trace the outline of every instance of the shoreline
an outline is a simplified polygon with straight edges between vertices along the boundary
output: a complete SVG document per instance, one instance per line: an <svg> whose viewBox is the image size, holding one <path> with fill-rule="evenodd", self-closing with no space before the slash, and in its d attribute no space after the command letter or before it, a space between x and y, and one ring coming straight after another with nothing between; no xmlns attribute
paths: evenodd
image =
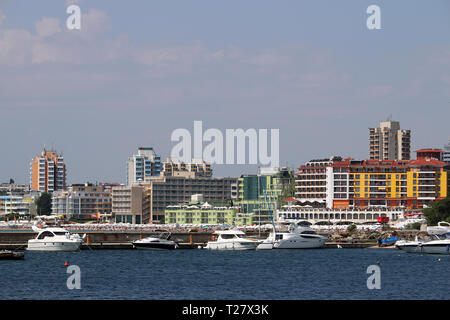
<svg viewBox="0 0 450 320"><path fill-rule="evenodd" d="M131 242L100 242L96 243L83 243L80 250L136 250L133 246ZM328 242L321 248L316 249L339 249L337 245L341 245L341 249L395 249L394 245L388 246L384 246L380 247L376 244L378 243L370 242L338 243L339 242ZM27 245L26 241L21 243L0 243L0 250L26 250ZM207 244L204 242L179 242L179 250L192 250L199 249L199 247L203 247ZM285 249L288 250L305 250L303 249Z"/></svg>

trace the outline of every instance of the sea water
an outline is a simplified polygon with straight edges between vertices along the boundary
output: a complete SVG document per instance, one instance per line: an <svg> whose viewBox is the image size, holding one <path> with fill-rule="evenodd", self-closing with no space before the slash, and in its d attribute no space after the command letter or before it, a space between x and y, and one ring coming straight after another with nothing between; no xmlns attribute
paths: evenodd
<svg viewBox="0 0 450 320"><path fill-rule="evenodd" d="M155 251L145 250L85 250L73 253L55 252L25 252L25 261L0 261L0 299L190 299L234 299L259 300L340 299L448 299L450 279L448 275L450 268L450 256L410 254L394 249L312 249L304 250L230 251L188 250ZM80 272L80 289L68 289L67 282L71 274L67 273L66 260L68 265L78 265ZM380 267L380 289L369 289L366 282L371 275L367 270L372 264Z"/></svg>

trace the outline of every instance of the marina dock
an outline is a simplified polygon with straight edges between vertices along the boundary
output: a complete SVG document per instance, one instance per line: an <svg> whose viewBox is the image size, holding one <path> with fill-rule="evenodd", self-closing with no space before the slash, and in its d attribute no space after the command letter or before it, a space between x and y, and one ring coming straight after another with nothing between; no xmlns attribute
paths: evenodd
<svg viewBox="0 0 450 320"><path fill-rule="evenodd" d="M156 232L113 231L88 231L76 232L81 236L86 235L86 239L80 248L83 250L129 250L133 249L132 241L159 234ZM37 234L31 230L0 230L0 250L21 250L26 249L28 240L33 239ZM200 247L204 247L212 235L212 232L192 232L182 231L182 232L172 232L172 238L177 241L179 245L179 249L197 249ZM330 241L325 244L324 248L338 248L338 244L343 248L378 248L376 241L358 242L340 242ZM257 238L264 239L269 235L266 231L261 233L250 233L247 235Z"/></svg>

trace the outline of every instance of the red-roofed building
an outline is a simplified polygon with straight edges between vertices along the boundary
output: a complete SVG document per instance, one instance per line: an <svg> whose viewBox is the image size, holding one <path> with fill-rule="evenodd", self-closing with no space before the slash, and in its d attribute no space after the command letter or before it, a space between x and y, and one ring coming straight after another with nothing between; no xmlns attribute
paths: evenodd
<svg viewBox="0 0 450 320"><path fill-rule="evenodd" d="M404 207L408 209L422 208L430 202L443 199L449 195L449 165L431 156L439 155L439 151L432 149L418 150L418 160L379 160L345 161L332 163L327 193L327 206L331 208L370 207Z"/></svg>
<svg viewBox="0 0 450 320"><path fill-rule="evenodd" d="M439 149L422 149L414 151L417 153L417 159L424 159L429 158L438 160L442 160L442 158L443 150Z"/></svg>
<svg viewBox="0 0 450 320"><path fill-rule="evenodd" d="M317 207L324 207L336 209L353 208L393 208L400 207L408 209L422 208L432 201L441 200L449 195L449 177L450 165L438 159L441 150L433 149L423 149L417 150L418 160L354 160L350 158L340 161L329 161L317 165L311 164L300 167L297 176L297 188L296 197L300 203L307 204Z"/></svg>

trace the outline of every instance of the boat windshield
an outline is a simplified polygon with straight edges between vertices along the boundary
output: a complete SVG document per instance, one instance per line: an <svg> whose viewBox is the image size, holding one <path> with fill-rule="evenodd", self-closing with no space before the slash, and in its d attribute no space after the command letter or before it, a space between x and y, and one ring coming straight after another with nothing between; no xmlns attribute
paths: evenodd
<svg viewBox="0 0 450 320"><path fill-rule="evenodd" d="M221 237L223 239L231 239L235 237L235 235L233 234L222 234Z"/></svg>
<svg viewBox="0 0 450 320"><path fill-rule="evenodd" d="M54 234L58 236L62 236L66 235L67 232L54 232Z"/></svg>
<svg viewBox="0 0 450 320"><path fill-rule="evenodd" d="M245 238L248 237L244 234L237 234L235 235L239 238Z"/></svg>
<svg viewBox="0 0 450 320"><path fill-rule="evenodd" d="M53 233L48 231L45 231L41 233L37 238L38 239L44 239L46 237L53 237L54 235Z"/></svg>
<svg viewBox="0 0 450 320"><path fill-rule="evenodd" d="M157 237L157 238L165 240L169 240L171 237L171 233L169 232L164 232L160 233Z"/></svg>
<svg viewBox="0 0 450 320"><path fill-rule="evenodd" d="M316 232L311 230L309 230L301 232L301 234L316 234Z"/></svg>

